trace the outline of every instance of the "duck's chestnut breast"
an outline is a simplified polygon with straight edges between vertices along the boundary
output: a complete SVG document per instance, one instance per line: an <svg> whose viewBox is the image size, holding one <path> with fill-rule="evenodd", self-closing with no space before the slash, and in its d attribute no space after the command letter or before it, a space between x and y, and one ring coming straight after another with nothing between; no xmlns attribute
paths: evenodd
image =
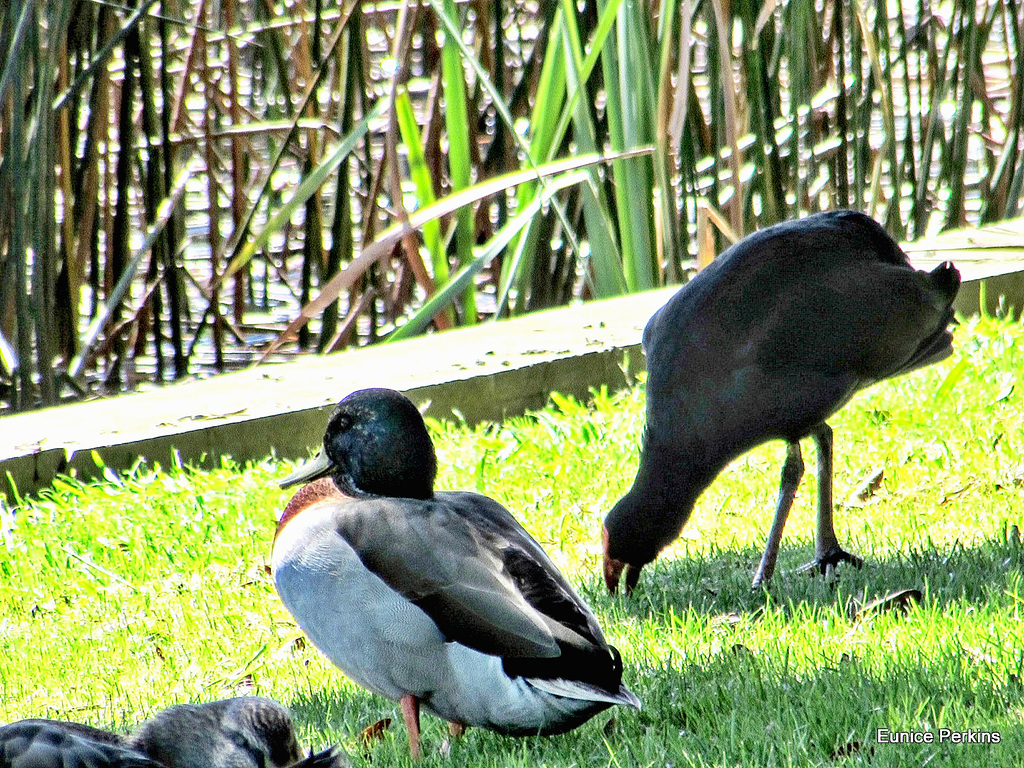
<svg viewBox="0 0 1024 768"><path fill-rule="evenodd" d="M342 499L347 498L330 477L324 477L302 486L291 498L280 516L275 534L275 540L290 520L306 509L323 500L334 498Z"/></svg>

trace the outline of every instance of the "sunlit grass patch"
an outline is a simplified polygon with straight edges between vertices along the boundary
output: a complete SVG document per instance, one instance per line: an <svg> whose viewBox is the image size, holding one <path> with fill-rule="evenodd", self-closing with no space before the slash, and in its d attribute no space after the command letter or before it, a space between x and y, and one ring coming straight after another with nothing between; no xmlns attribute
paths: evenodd
<svg viewBox="0 0 1024 768"><path fill-rule="evenodd" d="M543 544L590 603L626 661L626 680L644 701L642 712L612 711L566 736L516 740L473 729L445 758L437 753L448 732L436 719L425 717L426 762L462 765L672 765L681 766L932 765L1017 765L1024 746L1024 543L1024 416L1019 401L1024 382L1022 326L988 319L968 321L956 331L956 353L945 363L864 392L834 419L836 530L844 545L867 559L863 570L841 568L834 582L795 573L813 555L814 449L805 451L808 468L784 538L779 572L766 592L748 587L771 519L783 449L770 443L735 461L701 498L680 540L645 570L635 597L608 597L599 576L601 519L633 480L643 422L643 384L618 393L596 392L587 404L556 396L544 411L483 426L430 422L441 468L437 487L479 490L505 503ZM341 741L357 765L407 764L408 753L397 707L354 686L305 641L275 596L267 568L276 512L288 496L274 484L288 469L270 461L240 469L228 462L218 471L138 472L90 487L68 479L0 522L0 721L31 716L70 718L106 727L126 727L170 703L210 699L247 691L272 696L293 708L306 742ZM999 733L1000 744L878 744L877 729L914 732ZM874 598L907 589L920 591L920 599L899 609L857 612ZM367 756L359 743L360 730L385 716L397 722ZM857 499L850 495L881 469L876 490Z"/></svg>

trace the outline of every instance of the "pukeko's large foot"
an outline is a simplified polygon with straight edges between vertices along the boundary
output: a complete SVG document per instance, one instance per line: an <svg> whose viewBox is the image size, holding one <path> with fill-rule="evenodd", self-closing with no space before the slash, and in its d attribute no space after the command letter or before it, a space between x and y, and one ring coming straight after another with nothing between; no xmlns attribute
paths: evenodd
<svg viewBox="0 0 1024 768"><path fill-rule="evenodd" d="M843 562L852 564L855 568L859 568L863 566L863 559L848 552L837 546L822 555L817 556L813 561L802 566L797 569L797 573L807 573L815 570L824 576L830 567L834 567Z"/></svg>

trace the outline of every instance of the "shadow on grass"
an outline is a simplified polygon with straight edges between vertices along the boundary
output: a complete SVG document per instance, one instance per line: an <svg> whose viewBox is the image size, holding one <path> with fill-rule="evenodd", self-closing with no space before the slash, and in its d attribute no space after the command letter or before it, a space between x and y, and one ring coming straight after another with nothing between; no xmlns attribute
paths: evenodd
<svg viewBox="0 0 1024 768"><path fill-rule="evenodd" d="M412 764L409 757L408 736L398 703L359 689L324 689L297 696L287 703L300 730L311 734L307 740L313 748L339 744L353 764L379 766ZM607 724L608 715L603 713L574 731L556 736L509 737L480 728L470 728L464 737L452 741L445 721L424 712L421 716L422 740L425 757L444 765L503 766L522 766L576 764L575 756L590 752L607 760L602 731ZM386 718L390 720L388 726L380 730L376 739L364 742L361 733ZM441 754L449 748L450 755Z"/></svg>
<svg viewBox="0 0 1024 768"><path fill-rule="evenodd" d="M921 591L925 601L943 607L951 603L985 604L1009 600L1002 594L1024 567L1024 545L1014 532L1007 532L1000 538L965 547L959 544L948 550L929 548L882 559L867 556L861 569L843 563L829 579L815 571L797 572L814 555L811 545L782 547L775 577L765 589L751 589L751 580L761 555L760 549L718 550L707 556L664 557L645 567L633 596L608 596L601 578L595 574L583 586L582 592L595 608L607 609L615 604L626 614L644 618L689 611L714 615L727 613L750 614L762 611L768 602L789 611L800 605L827 607L840 606L848 610L898 590L913 589Z"/></svg>
<svg viewBox="0 0 1024 768"><path fill-rule="evenodd" d="M448 734L444 723L426 714L423 719L426 760L447 765L500 766L567 765L804 766L1019 766L1024 747L1024 647L1007 655L1005 642L989 650L1000 658L986 662L984 642L961 632L945 609L965 612L1012 611L1022 600L1022 544L1012 535L973 546L923 550L884 559L868 559L863 569L840 568L836 582L793 572L811 554L809 545L784 549L779 574L767 590L752 591L748 584L761 552L752 549L662 560L645 570L636 596L611 598L596 575L582 587L609 632L632 619L650 623L654 635L671 632L677 616L694 632L703 635L702 646L649 651L641 639L625 650L627 682L644 702L640 713L616 708L565 736L516 739L473 728L444 758L438 753ZM356 765L409 765L406 733L397 704L355 688L316 690L287 702L314 746L338 740ZM786 637L793 622L820 626L857 603L909 587L921 590L930 611L913 630L925 636L907 641L901 619L862 635L871 647L852 642L847 653L842 639L851 626L839 621L801 640ZM759 624L765 648L744 645L746 634L722 632L723 641L710 651L706 636L718 632L699 618L737 615L741 625ZM383 739L364 750L359 740L360 731L387 716L393 723ZM932 743L880 743L878 729L909 732ZM941 643L929 639L933 617ZM787 643L805 643L790 656ZM758 618L767 604L772 609L763 622ZM829 647L814 647L817 636ZM954 738L980 743L955 743Z"/></svg>
<svg viewBox="0 0 1024 768"><path fill-rule="evenodd" d="M471 728L446 757L440 753L448 734L443 722L426 714L423 718L423 741L426 758L443 765L501 766L572 765L802 766L806 765L935 766L984 765L988 768L1017 767L1024 750L1024 726L1018 716L1024 704L1024 688L1018 679L974 680L971 668L924 660L880 674L853 658L806 672L793 671L785 660L735 649L704 658L685 660L673 653L630 671L631 683L645 705L639 712L618 709L599 715L572 733L551 737L513 738ZM310 728L312 746L339 741L354 765L409 765L406 734L397 705L364 691L317 691L288 702L300 726ZM877 729L931 734L932 743L881 743ZM363 749L359 731L384 717L392 717L392 726L381 740ZM954 743L953 738L973 739L981 743Z"/></svg>
<svg viewBox="0 0 1024 768"><path fill-rule="evenodd" d="M1024 727L1019 716L1024 700L1024 687L1014 675L999 680L977 679L975 670L948 657L899 665L881 673L854 657L803 672L793 670L786 659L751 652L740 646L703 659L685 661L673 654L636 673L644 708L636 717L636 731L645 734L647 745L630 744L635 760L682 761L684 754L701 756L703 764L714 764L723 757L726 764L763 765L834 765L844 758L857 758L850 763L876 766L937 765L1019 766L1024 742ZM880 743L878 730L932 733L933 743ZM952 733L944 739L942 730L973 734L954 744ZM966 743L967 738L982 742L998 739L998 743Z"/></svg>

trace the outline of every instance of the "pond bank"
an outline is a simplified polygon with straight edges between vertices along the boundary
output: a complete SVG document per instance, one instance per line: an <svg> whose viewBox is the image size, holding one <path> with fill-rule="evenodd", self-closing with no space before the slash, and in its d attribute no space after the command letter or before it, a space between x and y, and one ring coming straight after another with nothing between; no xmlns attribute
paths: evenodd
<svg viewBox="0 0 1024 768"><path fill-rule="evenodd" d="M675 292L676 286L418 338L254 368L146 392L0 417L0 494L31 493L50 484L60 474L73 473L83 480L103 473L93 454L112 470L126 470L140 460L167 466L175 461L210 466L226 454L241 462L261 459L273 453L280 458L303 458L320 440L327 410L352 390L383 385L405 392L434 418L461 417L468 421L495 420L543 405L552 390L584 397L591 386L623 387L631 375L644 367L639 338L648 318ZM956 262L964 281L955 307L963 314L977 313L982 292L989 311L996 311L1001 295L1009 307L1024 307L1024 219L975 230L951 233L905 246L916 266L927 269L947 259Z"/></svg>

